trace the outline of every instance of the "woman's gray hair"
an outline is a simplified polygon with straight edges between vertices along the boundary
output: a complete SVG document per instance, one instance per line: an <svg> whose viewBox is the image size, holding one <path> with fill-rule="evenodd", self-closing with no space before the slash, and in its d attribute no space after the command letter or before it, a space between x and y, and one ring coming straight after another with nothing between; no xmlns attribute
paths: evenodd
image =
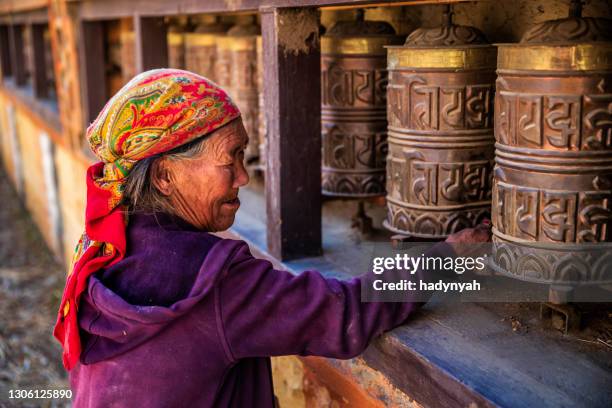
<svg viewBox="0 0 612 408"><path fill-rule="evenodd" d="M162 157L172 160L185 160L192 159L202 153L206 150L208 135L199 138L169 151L138 161L134 166L127 177L124 192L123 204L127 205L129 213L144 213L163 212L176 215L174 209L170 204L167 197L162 194L154 185L152 181L152 170L154 162Z"/></svg>

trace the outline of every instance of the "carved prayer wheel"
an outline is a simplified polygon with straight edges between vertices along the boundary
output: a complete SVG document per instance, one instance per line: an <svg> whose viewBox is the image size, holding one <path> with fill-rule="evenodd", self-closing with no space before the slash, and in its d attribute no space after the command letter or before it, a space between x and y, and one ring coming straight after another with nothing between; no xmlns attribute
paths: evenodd
<svg viewBox="0 0 612 408"><path fill-rule="evenodd" d="M183 69L185 68L185 34L183 28L177 25L171 25L168 29L167 37L168 55L168 64L170 68Z"/></svg>
<svg viewBox="0 0 612 408"><path fill-rule="evenodd" d="M483 34L474 27L456 25L451 22L451 12L446 11L443 26L429 29L418 29L411 33L403 46L388 47L389 83L387 89L389 155L387 159L387 195L388 215L383 225L389 230L404 235L429 238L443 238L466 227L474 226L489 216L490 206L492 165L494 153L493 125L492 121L495 73L496 49L487 43Z"/></svg>
<svg viewBox="0 0 612 408"><path fill-rule="evenodd" d="M497 269L519 279L543 283L594 284L612 281L611 261L599 258L607 253L594 254L589 248L589 243L612 242L612 49L611 20L580 17L580 2L572 2L570 17L538 24L525 33L520 43L499 45L497 92L495 106L496 163L493 192L493 240L496 245L495 264Z"/></svg>
<svg viewBox="0 0 612 408"><path fill-rule="evenodd" d="M259 101L257 65L257 39L260 34L260 29L253 17L249 16L248 20L235 25L228 31L227 36L220 38L217 44L217 82L228 91L234 101L240 109L243 122L250 139L245 155L247 164L255 164L259 155Z"/></svg>
<svg viewBox="0 0 612 408"><path fill-rule="evenodd" d="M264 94L263 79L264 75L263 70L264 65L263 60L263 54L262 37L258 35L256 44L257 52L257 76L258 98L258 123L259 145L259 170L265 171L266 153L267 129L265 117Z"/></svg>
<svg viewBox="0 0 612 408"><path fill-rule="evenodd" d="M359 13L357 21L339 21L321 38L322 100L322 193L328 195L350 197L365 197L385 195L385 160L387 152L386 117L386 100L385 89L387 81L385 45L401 43L401 38L396 36L392 26L385 22L363 20L363 14Z"/></svg>
<svg viewBox="0 0 612 408"><path fill-rule="evenodd" d="M225 36L228 29L229 25L220 21L216 16L212 21L204 21L197 25L193 33L185 33L185 69L194 72L211 80L217 82L216 72L217 50L217 43L221 37Z"/></svg>
<svg viewBox="0 0 612 408"><path fill-rule="evenodd" d="M121 34L120 32L121 56L121 67L123 82L125 83L132 79L136 74L136 69L135 58L136 54L135 47L135 36L132 19L122 19L120 22L120 26Z"/></svg>
<svg viewBox="0 0 612 408"><path fill-rule="evenodd" d="M128 82L131 79L136 75L135 58L135 36L134 31L122 31L120 36L121 46L121 67L122 75L124 83Z"/></svg>
<svg viewBox="0 0 612 408"><path fill-rule="evenodd" d="M106 86L106 91L108 95L114 95L124 84L124 77L122 71L122 50L121 35L122 31L121 27L122 23L119 19L114 21L109 21L105 23L105 28L106 40L105 38L106 50L108 59L105 62Z"/></svg>

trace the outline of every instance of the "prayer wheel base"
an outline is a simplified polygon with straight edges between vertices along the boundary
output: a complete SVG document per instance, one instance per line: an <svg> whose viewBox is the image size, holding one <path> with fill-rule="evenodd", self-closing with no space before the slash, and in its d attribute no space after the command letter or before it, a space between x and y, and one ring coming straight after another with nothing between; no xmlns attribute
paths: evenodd
<svg viewBox="0 0 612 408"><path fill-rule="evenodd" d="M540 305L540 318L543 322L546 319L550 319L550 323L552 327L563 332L566 335L571 332L579 332L581 325L581 312L574 304L557 304L550 302L545 302Z"/></svg>
<svg viewBox="0 0 612 408"><path fill-rule="evenodd" d="M463 229L477 226L484 220L490 218L490 211L488 206L476 209L471 208L467 210L439 211L411 209L400 206L388 201L388 218L383 222L383 226L390 231L402 235L420 238L437 239L444 239L450 235Z"/></svg>

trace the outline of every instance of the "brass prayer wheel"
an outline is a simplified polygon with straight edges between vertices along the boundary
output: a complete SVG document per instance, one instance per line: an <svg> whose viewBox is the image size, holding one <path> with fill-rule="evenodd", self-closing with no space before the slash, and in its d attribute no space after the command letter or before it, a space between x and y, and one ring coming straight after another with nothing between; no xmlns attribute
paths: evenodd
<svg viewBox="0 0 612 408"><path fill-rule="evenodd" d="M259 100L257 70L257 39L260 35L260 29L253 16L248 16L248 20L236 24L228 31L226 36L219 39L217 43L217 79L219 84L227 90L239 108L244 125L250 139L245 155L247 164L255 164L259 155Z"/></svg>
<svg viewBox="0 0 612 408"><path fill-rule="evenodd" d="M132 79L136 74L136 68L135 59L136 55L135 46L135 36L132 19L120 19L120 45L121 67L123 82L125 83Z"/></svg>
<svg viewBox="0 0 612 408"><path fill-rule="evenodd" d="M132 79L136 75L135 56L135 35L134 31L122 31L120 36L121 48L121 65L122 75L124 83Z"/></svg>
<svg viewBox="0 0 612 408"><path fill-rule="evenodd" d="M183 28L177 25L171 25L168 29L167 37L168 55L168 64L170 68L183 69L185 68L185 34Z"/></svg>
<svg viewBox="0 0 612 408"><path fill-rule="evenodd" d="M263 60L263 50L262 37L258 35L256 44L257 52L257 76L258 98L258 123L259 145L259 170L265 171L266 153L267 129L265 117L264 92L263 75L264 77L263 69L264 65Z"/></svg>
<svg viewBox="0 0 612 408"><path fill-rule="evenodd" d="M401 38L396 36L392 26L384 21L363 21L363 13L359 13L357 21L339 21L321 38L322 128L322 193L330 196L361 197L379 196L385 194L385 160L387 152L386 117L386 100L385 89L387 81L385 45L401 43Z"/></svg>
<svg viewBox="0 0 612 408"><path fill-rule="evenodd" d="M399 234L427 238L443 238L466 227L477 225L490 214L491 178L494 150L493 123L492 123L495 73L496 49L487 43L483 34L477 28L452 24L450 11L446 11L443 26L428 29L420 28L411 33L403 46L388 47L389 83L387 89L389 155L387 159L387 197L388 215L383 224L388 229Z"/></svg>
<svg viewBox="0 0 612 408"><path fill-rule="evenodd" d="M572 2L570 17L549 21L537 25L525 33L519 44L499 44L497 91L495 105L496 165L493 186L493 240L496 246L495 268L518 279L544 283L592 284L612 281L612 273L608 262L601 262L585 249L589 243L612 242L612 49L611 20L580 17L580 2ZM551 250L532 250L537 247Z"/></svg>
<svg viewBox="0 0 612 408"><path fill-rule="evenodd" d="M221 37L225 36L228 29L229 25L220 21L218 17L214 17L212 21L204 21L197 25L193 33L185 33L185 69L194 72L211 80L217 83L216 71L215 67L217 59L217 43Z"/></svg>

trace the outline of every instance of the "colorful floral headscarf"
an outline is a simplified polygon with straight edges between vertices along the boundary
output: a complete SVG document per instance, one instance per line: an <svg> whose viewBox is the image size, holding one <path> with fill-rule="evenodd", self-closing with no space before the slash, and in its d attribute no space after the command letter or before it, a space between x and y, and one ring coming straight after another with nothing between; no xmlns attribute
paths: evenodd
<svg viewBox="0 0 612 408"><path fill-rule="evenodd" d="M167 151L210 133L240 116L240 112L223 89L204 78L190 72L172 69L158 69L139 74L110 99L97 118L87 129L87 137L92 150L101 161L88 168L87 175L87 200L85 222L85 231L77 245L58 314L54 335L63 345L63 364L69 371L78 361L81 351L77 314L80 296L86 289L88 276L119 261L125 256L127 216L122 201L126 178L137 161Z"/></svg>

